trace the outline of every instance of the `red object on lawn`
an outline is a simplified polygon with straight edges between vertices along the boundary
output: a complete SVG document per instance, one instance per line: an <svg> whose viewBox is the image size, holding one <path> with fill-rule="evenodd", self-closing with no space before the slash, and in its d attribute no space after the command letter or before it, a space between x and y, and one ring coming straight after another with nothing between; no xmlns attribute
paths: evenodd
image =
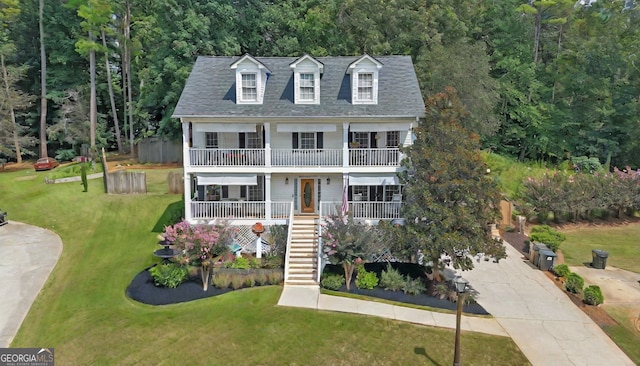
<svg viewBox="0 0 640 366"><path fill-rule="evenodd" d="M37 161L34 165L34 169L37 171L45 170L49 170L54 168L60 165L58 161L53 158L49 157L44 157L46 158L41 158L37 160Z"/></svg>

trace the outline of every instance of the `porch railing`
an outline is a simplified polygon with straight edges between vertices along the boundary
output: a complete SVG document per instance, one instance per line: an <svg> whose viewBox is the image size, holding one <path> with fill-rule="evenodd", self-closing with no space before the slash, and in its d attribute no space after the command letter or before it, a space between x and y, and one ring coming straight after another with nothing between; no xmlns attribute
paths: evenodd
<svg viewBox="0 0 640 366"><path fill-rule="evenodd" d="M271 162L273 166L342 166L343 162L342 149L271 149Z"/></svg>
<svg viewBox="0 0 640 366"><path fill-rule="evenodd" d="M349 166L399 166L401 158L399 148L376 148L372 149L362 148L349 148Z"/></svg>
<svg viewBox="0 0 640 366"><path fill-rule="evenodd" d="M390 201L385 202L351 201L349 203L348 201L349 213L355 219L386 220L391 219L400 218L402 202ZM337 201L330 202L326 201L321 201L321 211L324 216L335 216L340 215L340 211L342 203Z"/></svg>
<svg viewBox="0 0 640 366"><path fill-rule="evenodd" d="M246 218L257 219L266 219L266 211L265 213L266 202L262 201L193 201L191 204L191 211L193 219L206 219L211 220L217 218L231 218L242 219ZM271 219L285 219L289 217L290 201L284 202L271 202Z"/></svg>

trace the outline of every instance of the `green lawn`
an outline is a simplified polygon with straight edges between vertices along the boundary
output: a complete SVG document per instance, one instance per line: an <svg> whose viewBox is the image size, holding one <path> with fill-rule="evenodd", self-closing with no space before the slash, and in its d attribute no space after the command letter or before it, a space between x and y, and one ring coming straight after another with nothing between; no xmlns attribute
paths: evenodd
<svg viewBox="0 0 640 366"><path fill-rule="evenodd" d="M168 207L180 206L181 196L166 194L166 184L162 184L168 171L148 170L149 193L145 195L104 195L101 179L89 180L89 191L83 194L80 183L48 185L44 183L45 172L25 171L0 173L1 209L9 211L9 219L49 228L61 236L64 246L61 258L35 302L11 346L16 347L55 347L57 365L163 365L186 364L242 365L443 365L452 363L454 330L432 328L372 317L275 306L282 288L273 286L249 289L188 303L157 307L137 303L125 297L125 290L134 275L157 260L151 254L157 247L157 232L165 223ZM508 338L465 332L461 335L463 364L490 365L523 365L529 363L514 343Z"/></svg>
<svg viewBox="0 0 640 366"><path fill-rule="evenodd" d="M592 249L600 249L608 252L607 264L634 272L640 273L640 223L634 223L632 224L608 227L600 226L588 227L566 231L561 231L566 235L567 239L562 243L560 247L565 257L565 262L570 265L579 265L592 262Z"/></svg>

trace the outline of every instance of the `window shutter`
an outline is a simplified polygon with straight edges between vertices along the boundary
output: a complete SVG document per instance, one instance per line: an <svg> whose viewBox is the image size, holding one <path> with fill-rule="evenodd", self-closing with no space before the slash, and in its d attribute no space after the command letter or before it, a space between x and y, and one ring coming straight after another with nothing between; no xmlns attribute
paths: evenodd
<svg viewBox="0 0 640 366"><path fill-rule="evenodd" d="M247 187L245 186L240 186L240 198L246 198L247 194Z"/></svg>
<svg viewBox="0 0 640 366"><path fill-rule="evenodd" d="M228 186L224 185L223 187L222 185L222 198L228 198L229 195L228 190Z"/></svg>
<svg viewBox="0 0 640 366"><path fill-rule="evenodd" d="M239 148L244 149L246 145L245 146L246 136L245 138L246 134L244 133L239 133Z"/></svg>
<svg viewBox="0 0 640 366"><path fill-rule="evenodd" d="M317 149L323 149L323 132L317 132L316 136L317 142Z"/></svg>
<svg viewBox="0 0 640 366"><path fill-rule="evenodd" d="M197 200L200 201L204 201L205 199L205 186L201 185L198 185L197 188Z"/></svg>
<svg viewBox="0 0 640 366"><path fill-rule="evenodd" d="M370 148L377 148L376 132L371 132L370 135Z"/></svg>
<svg viewBox="0 0 640 366"><path fill-rule="evenodd" d="M293 132L292 135L292 149L298 149L298 134L297 132Z"/></svg>

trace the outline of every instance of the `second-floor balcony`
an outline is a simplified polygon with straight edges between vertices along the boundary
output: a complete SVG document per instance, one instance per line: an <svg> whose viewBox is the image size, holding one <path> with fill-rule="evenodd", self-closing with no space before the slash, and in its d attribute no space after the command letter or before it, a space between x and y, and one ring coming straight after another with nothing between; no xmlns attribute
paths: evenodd
<svg viewBox="0 0 640 366"><path fill-rule="evenodd" d="M399 166L402 157L399 148L348 148L347 162L344 162L344 149L269 149L242 149L193 148L189 149L190 166L211 167L223 166L289 166L293 167L300 166L320 166L324 167L339 166ZM265 157L268 152L270 156L270 165Z"/></svg>

